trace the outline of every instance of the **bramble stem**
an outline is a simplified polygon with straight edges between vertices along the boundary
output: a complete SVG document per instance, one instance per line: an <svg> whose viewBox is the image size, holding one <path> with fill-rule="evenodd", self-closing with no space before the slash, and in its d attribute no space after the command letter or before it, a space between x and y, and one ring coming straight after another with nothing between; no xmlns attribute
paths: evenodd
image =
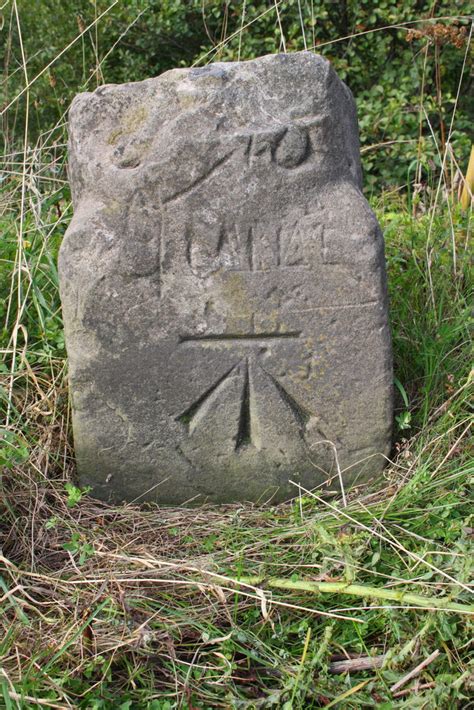
<svg viewBox="0 0 474 710"><path fill-rule="evenodd" d="M281 578L269 578L253 576L255 577L243 577L234 582L255 586L263 584L268 587L293 591L304 591L319 594L342 594L394 601L404 604L436 610L459 612L460 613L474 614L474 605L462 604L451 601L445 597L429 597L411 593L402 590L388 589L343 582L331 582L293 581Z"/></svg>

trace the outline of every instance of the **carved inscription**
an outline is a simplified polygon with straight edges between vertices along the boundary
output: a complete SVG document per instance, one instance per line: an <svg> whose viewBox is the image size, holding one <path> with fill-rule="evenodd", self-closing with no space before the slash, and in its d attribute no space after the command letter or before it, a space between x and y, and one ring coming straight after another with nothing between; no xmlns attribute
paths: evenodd
<svg viewBox="0 0 474 710"><path fill-rule="evenodd" d="M261 131L250 135L245 152L249 166L256 167L273 163L283 168L289 169L297 167L303 163L310 155L310 143L306 128L291 124L279 126L269 131Z"/></svg>
<svg viewBox="0 0 474 710"><path fill-rule="evenodd" d="M222 268L231 271L254 272L263 272L294 267L309 268L319 256L321 248L322 228L318 215L308 214L299 217L291 215L270 230L260 223L249 225L245 223L219 219L194 219L187 227L185 235L187 262L196 276L204 277Z"/></svg>
<svg viewBox="0 0 474 710"><path fill-rule="evenodd" d="M161 288L161 241L162 219L160 207L151 204L145 191L139 190L135 195L127 211L125 236L122 257L122 272L128 275L140 277L155 275L159 290Z"/></svg>

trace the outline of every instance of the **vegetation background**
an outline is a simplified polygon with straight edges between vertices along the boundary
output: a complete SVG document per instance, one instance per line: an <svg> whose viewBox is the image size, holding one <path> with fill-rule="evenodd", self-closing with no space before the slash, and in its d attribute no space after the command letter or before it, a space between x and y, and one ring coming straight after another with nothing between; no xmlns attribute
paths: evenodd
<svg viewBox="0 0 474 710"><path fill-rule="evenodd" d="M469 156L473 117L471 20L469 2L370 0L186 0L9 0L1 5L3 83L1 89L3 161L0 177L0 317L1 321L0 540L0 708L170 709L175 708L471 708L474 682L469 643L472 619L470 563L472 556L471 344L469 303L473 292L469 260L470 214L457 202ZM267 53L312 49L326 56L353 91L358 105L366 191L385 231L398 399L394 448L384 479L369 490L347 492L348 504L321 491L295 491L295 502L272 508L245 505L191 510L133 506L113 507L92 500L74 484L64 343L56 271L57 251L72 212L66 169L66 113L73 95L104 83L141 80L175 66L250 58Z"/></svg>

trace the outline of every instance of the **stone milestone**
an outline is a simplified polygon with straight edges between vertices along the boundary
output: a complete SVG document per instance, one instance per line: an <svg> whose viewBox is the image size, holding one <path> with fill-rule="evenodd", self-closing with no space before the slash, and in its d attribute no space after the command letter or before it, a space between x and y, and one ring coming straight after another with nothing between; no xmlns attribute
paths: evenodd
<svg viewBox="0 0 474 710"><path fill-rule="evenodd" d="M383 239L375 218L362 194L357 121L353 97L326 60L308 51L193 69L177 69L138 83L105 86L75 98L70 113L70 174L75 212L60 252L60 279L69 361L75 448L80 482L102 499L169 503L284 500L299 494L290 479L308 488L348 486L380 473L390 448L392 413L391 343L388 325Z"/></svg>

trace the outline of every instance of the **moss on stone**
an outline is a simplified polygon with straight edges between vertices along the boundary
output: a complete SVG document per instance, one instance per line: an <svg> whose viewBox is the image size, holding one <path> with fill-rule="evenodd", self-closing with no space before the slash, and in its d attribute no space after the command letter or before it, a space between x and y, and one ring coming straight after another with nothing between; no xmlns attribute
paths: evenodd
<svg viewBox="0 0 474 710"><path fill-rule="evenodd" d="M119 139L126 135L133 133L141 126L148 116L149 112L147 107L143 105L137 108L130 109L125 113L122 124L112 131L107 141L109 145L115 145Z"/></svg>

